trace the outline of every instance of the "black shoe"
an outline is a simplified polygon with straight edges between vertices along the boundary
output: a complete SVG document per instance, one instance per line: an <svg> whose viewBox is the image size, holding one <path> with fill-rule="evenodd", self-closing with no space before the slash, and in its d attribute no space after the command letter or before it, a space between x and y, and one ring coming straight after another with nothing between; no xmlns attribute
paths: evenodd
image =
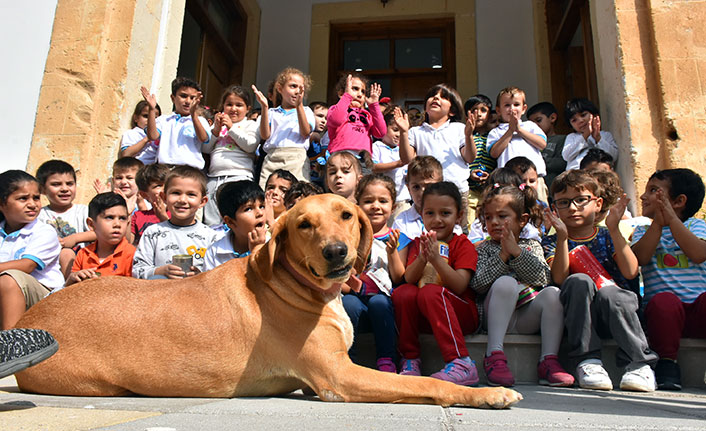
<svg viewBox="0 0 706 431"><path fill-rule="evenodd" d="M58 342L46 331L35 329L12 329L0 332L0 378L13 374L38 363L52 356L58 349Z"/></svg>
<svg viewBox="0 0 706 431"><path fill-rule="evenodd" d="M682 390L680 367L677 362L667 359L660 359L657 363L655 370L655 373L658 389L663 390Z"/></svg>

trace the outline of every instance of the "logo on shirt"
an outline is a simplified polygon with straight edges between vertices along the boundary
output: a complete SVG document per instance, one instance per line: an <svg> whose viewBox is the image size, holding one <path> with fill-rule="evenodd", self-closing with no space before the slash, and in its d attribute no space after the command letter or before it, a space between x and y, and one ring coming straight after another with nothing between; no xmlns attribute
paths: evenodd
<svg viewBox="0 0 706 431"><path fill-rule="evenodd" d="M687 256L683 254L678 254L674 255L669 253L663 253L661 254L657 254L657 267L661 269L679 268L684 269L689 268L689 264Z"/></svg>

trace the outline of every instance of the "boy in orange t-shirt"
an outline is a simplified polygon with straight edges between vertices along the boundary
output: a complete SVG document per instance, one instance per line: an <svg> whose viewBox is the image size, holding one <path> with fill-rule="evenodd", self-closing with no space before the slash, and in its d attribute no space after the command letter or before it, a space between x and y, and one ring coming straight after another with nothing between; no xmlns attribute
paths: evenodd
<svg viewBox="0 0 706 431"><path fill-rule="evenodd" d="M129 226L129 218L126 200L120 195L113 192L97 194L89 204L87 224L96 234L96 241L80 250L73 264L71 273L66 282L66 286L88 279L103 276L113 275L118 276L131 276L135 247L128 242L125 236Z"/></svg>

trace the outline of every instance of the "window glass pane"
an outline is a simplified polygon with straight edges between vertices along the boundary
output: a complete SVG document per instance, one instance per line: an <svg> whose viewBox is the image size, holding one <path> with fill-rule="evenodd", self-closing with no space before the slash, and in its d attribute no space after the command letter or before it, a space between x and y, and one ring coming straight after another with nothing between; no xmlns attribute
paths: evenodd
<svg viewBox="0 0 706 431"><path fill-rule="evenodd" d="M345 70L362 70L385 69L389 68L389 40L384 39L381 40L344 41L344 64L343 66Z"/></svg>
<svg viewBox="0 0 706 431"><path fill-rule="evenodd" d="M440 38L415 38L413 39L399 39L395 40L395 67L400 69L411 68L432 68L436 69L442 67L442 44Z"/></svg>

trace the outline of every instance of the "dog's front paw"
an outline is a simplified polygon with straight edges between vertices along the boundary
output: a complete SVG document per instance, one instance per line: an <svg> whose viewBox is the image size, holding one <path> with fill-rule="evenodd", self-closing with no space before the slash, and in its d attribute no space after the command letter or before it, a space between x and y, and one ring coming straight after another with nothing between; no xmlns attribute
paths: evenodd
<svg viewBox="0 0 706 431"><path fill-rule="evenodd" d="M515 404L519 401L523 399L522 395L516 391L502 387L496 388L487 388L487 391L478 407L500 409L507 408Z"/></svg>

